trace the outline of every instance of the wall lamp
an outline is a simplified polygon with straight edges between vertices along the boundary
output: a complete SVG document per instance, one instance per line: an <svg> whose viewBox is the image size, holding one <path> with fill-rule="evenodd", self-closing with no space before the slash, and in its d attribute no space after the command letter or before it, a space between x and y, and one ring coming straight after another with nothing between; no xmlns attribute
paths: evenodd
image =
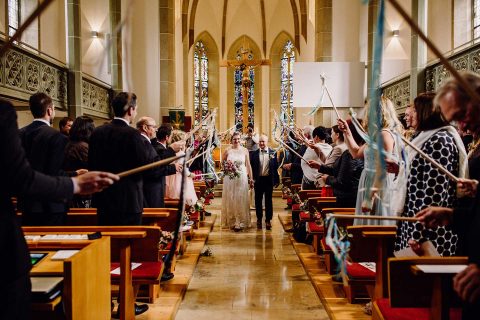
<svg viewBox="0 0 480 320"><path fill-rule="evenodd" d="M99 36L99 32L97 31L92 31L91 34L92 38L98 38Z"/></svg>
<svg viewBox="0 0 480 320"><path fill-rule="evenodd" d="M395 30L393 30L392 33L393 37L399 37L399 30L397 29Z"/></svg>

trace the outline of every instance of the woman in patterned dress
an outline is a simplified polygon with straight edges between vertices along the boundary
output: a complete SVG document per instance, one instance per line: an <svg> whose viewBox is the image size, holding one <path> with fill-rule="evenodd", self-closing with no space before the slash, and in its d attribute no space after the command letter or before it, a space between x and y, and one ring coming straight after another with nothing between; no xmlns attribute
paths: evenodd
<svg viewBox="0 0 480 320"><path fill-rule="evenodd" d="M417 122L416 131L411 141L424 152L439 163L456 176L465 177L468 171L465 150L461 139L455 128L449 125L441 116L439 108L433 105L434 94L425 93L418 96L414 101L414 107L416 112ZM403 201L403 211L402 216L409 217L414 217L416 213L425 208L431 206L453 207L457 199L456 194L456 183L450 180L447 176L409 147L408 150L409 173L406 179L406 192L402 193L404 197L400 203L400 207ZM395 246L395 251L401 250L409 246L418 254L422 256L421 243L430 240L440 255L445 256L451 256L456 253L458 237L449 227L439 227L432 229L425 228L420 222L403 222L399 224Z"/></svg>

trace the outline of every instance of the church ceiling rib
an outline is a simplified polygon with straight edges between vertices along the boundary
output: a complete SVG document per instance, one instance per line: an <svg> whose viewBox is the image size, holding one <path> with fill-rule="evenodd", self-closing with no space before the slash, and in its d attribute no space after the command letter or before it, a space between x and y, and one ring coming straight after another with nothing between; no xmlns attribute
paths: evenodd
<svg viewBox="0 0 480 320"><path fill-rule="evenodd" d="M295 46L300 53L300 43L299 24L299 19L297 6L295 0L290 0L291 4L294 21L295 39Z"/></svg>
<svg viewBox="0 0 480 320"><path fill-rule="evenodd" d="M182 7L182 39L184 39L187 34L188 30L188 16L189 0L183 0Z"/></svg>
<svg viewBox="0 0 480 320"><path fill-rule="evenodd" d="M264 0L260 0L261 11L262 21L262 47L264 56L266 57L266 49L267 45L266 38L266 29L265 10L265 5Z"/></svg>
<svg viewBox="0 0 480 320"><path fill-rule="evenodd" d="M198 4L199 0L193 0L191 12L190 16L189 29L189 47L190 49L194 42L194 32L195 18Z"/></svg>
<svg viewBox="0 0 480 320"><path fill-rule="evenodd" d="M307 9L306 0L299 0L300 7L301 27L301 35L303 36L305 41L307 41Z"/></svg>
<svg viewBox="0 0 480 320"><path fill-rule="evenodd" d="M225 52L225 41L226 25L226 21L228 5L228 0L225 0L224 3L223 11L222 24L222 57L224 56Z"/></svg>

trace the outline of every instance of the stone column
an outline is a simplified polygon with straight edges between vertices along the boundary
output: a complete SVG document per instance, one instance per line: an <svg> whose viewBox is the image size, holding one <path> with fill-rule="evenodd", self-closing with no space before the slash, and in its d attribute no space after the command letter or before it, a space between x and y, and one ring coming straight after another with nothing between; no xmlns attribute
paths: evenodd
<svg viewBox="0 0 480 320"><path fill-rule="evenodd" d="M261 66L262 80L262 94L261 115L261 119L260 117L261 124L256 121L255 123L255 127L258 127L259 133L263 133L267 135L272 142L272 139L270 130L271 122L270 120L273 119L273 115L270 111L269 95L270 89L270 66Z"/></svg>
<svg viewBox="0 0 480 320"><path fill-rule="evenodd" d="M316 27L315 44L315 61L332 61L332 0L316 0L316 19L315 23Z"/></svg>
<svg viewBox="0 0 480 320"><path fill-rule="evenodd" d="M121 92L123 87L122 66L122 34L121 30L115 33L117 25L121 22L121 0L110 0L110 11L111 31L111 35L110 42L111 40L110 54L109 52L111 58L110 62L110 66L112 79L112 88L115 93Z"/></svg>
<svg viewBox="0 0 480 320"><path fill-rule="evenodd" d="M333 15L332 0L316 0L315 25L315 61L320 62L327 62L332 61L332 17ZM324 110L319 109L314 117L314 125L317 126L323 124L323 114Z"/></svg>
<svg viewBox="0 0 480 320"><path fill-rule="evenodd" d="M175 98L176 94L175 85L175 42L174 19L175 0L164 0L159 2L159 24L160 64L160 116L167 116L169 108L177 108Z"/></svg>
<svg viewBox="0 0 480 320"><path fill-rule="evenodd" d="M67 0L67 13L68 17L67 21L68 49L68 93L67 91L68 99L68 115L73 118L75 118L82 115L82 81L81 62L82 58L81 47L81 17L80 0Z"/></svg>
<svg viewBox="0 0 480 320"><path fill-rule="evenodd" d="M420 93L425 91L425 74L424 67L427 62L427 47L423 40L421 40L417 33L412 30L411 37L411 59L410 82L410 99L412 101ZM419 26L421 30L427 30L427 0L412 0L412 17Z"/></svg>

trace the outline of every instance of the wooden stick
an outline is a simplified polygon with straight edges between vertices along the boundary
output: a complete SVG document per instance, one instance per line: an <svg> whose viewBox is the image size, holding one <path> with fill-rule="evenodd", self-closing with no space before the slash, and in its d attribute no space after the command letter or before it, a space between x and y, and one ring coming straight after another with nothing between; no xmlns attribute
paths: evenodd
<svg viewBox="0 0 480 320"><path fill-rule="evenodd" d="M34 20L40 16L42 12L46 10L49 5L54 1L52 0L46 0L42 2L41 2L28 18L25 21L17 30L13 36L9 38L8 42L0 48L0 58L4 56L9 49L13 47L14 42L19 40L19 39L23 33L30 25Z"/></svg>
<svg viewBox="0 0 480 320"><path fill-rule="evenodd" d="M326 217L331 217L343 219L360 219L381 220L386 220L403 221L416 222L420 221L417 218L413 217L404 217L384 216L360 215L336 214L327 214Z"/></svg>
<svg viewBox="0 0 480 320"><path fill-rule="evenodd" d="M402 136L402 141L420 154L424 159L428 161L435 167L443 173L449 178L453 181L457 183L459 182L459 178L454 175L435 160L426 154L411 142L407 139Z"/></svg>
<svg viewBox="0 0 480 320"><path fill-rule="evenodd" d="M156 167L169 164L174 161L179 159L185 157L185 155L178 155L180 156L176 156L161 160L148 164L132 169L120 173L117 175L121 178L126 177L130 175L142 172Z"/></svg>
<svg viewBox="0 0 480 320"><path fill-rule="evenodd" d="M341 119L340 115L337 108L336 108L335 104L334 104L328 89L326 85L324 87L326 91L328 97L330 101L335 112L338 119Z"/></svg>
<svg viewBox="0 0 480 320"><path fill-rule="evenodd" d="M413 149L417 152L426 160L443 173L449 178L453 181L457 183L459 182L459 178L454 175L435 160L429 156L407 139L405 137L401 136L402 141ZM359 127L363 129L358 121L355 117L352 117L352 121L356 122ZM364 130L362 131L366 133Z"/></svg>
<svg viewBox="0 0 480 320"><path fill-rule="evenodd" d="M405 20L410 26L419 36L425 43L429 49L433 52L443 65L460 84L470 97L476 101L476 102L480 102L480 96L470 85L458 72L443 55L439 50L433 43L423 32L407 13L399 4L396 0L388 0L391 4L396 10Z"/></svg>
<svg viewBox="0 0 480 320"><path fill-rule="evenodd" d="M278 142L288 149L302 160L305 161L308 165L308 161L295 151L289 146L282 141L278 139L275 140Z"/></svg>

